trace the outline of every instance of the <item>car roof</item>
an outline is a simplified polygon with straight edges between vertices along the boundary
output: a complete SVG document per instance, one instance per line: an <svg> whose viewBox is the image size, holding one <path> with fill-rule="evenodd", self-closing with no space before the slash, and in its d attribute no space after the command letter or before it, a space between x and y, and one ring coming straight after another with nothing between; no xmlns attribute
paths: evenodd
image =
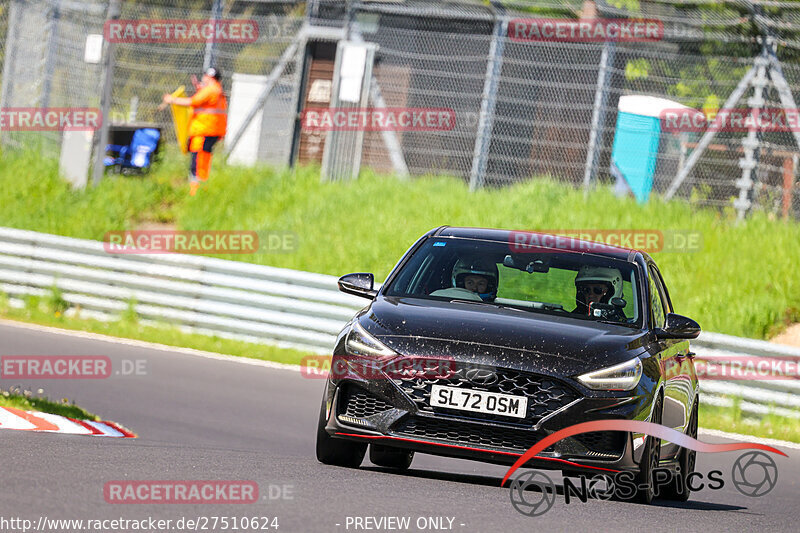
<svg viewBox="0 0 800 533"><path fill-rule="evenodd" d="M539 232L483 228L442 226L432 232L430 236L443 237L448 237L510 243L514 243L514 236L521 233L536 235L541 242L541 237L547 237L556 238L565 236L561 235ZM570 245L575 251L632 262L637 254L641 254L644 258L649 259L648 255L642 251L610 245L600 242L571 238ZM561 248L538 245L539 247L556 250ZM560 249L565 252L571 249Z"/></svg>

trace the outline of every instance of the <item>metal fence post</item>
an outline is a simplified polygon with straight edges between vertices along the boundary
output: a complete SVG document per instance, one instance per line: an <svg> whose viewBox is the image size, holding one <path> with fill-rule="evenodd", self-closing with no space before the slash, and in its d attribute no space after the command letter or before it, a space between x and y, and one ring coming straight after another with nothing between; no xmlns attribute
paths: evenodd
<svg viewBox="0 0 800 533"><path fill-rule="evenodd" d="M210 38L206 43L203 67L203 71L204 71L211 67L216 65L217 43L215 38ZM214 0L210 22L216 24L217 21L221 19L224 0Z"/></svg>
<svg viewBox="0 0 800 533"><path fill-rule="evenodd" d="M42 86L41 101L41 107L45 108L49 107L53 74L55 69L55 62L59 52L59 46L58 42L59 36L59 29L61 14L61 0L55 0L48 14L47 29L48 37L48 48L43 69L44 77Z"/></svg>
<svg viewBox="0 0 800 533"><path fill-rule="evenodd" d="M0 108L10 107L10 103L13 85L11 81L14 77L16 64L17 42L17 29L20 6L18 4L18 0L12 0L10 7L8 25L4 55L4 59L2 77L2 86L0 89ZM0 126L0 145L2 142L3 128Z"/></svg>
<svg viewBox="0 0 800 533"><path fill-rule="evenodd" d="M615 46L613 42L606 41L603 46L598 73L591 127L584 176L583 187L586 194L596 179L600 149L602 145L602 130L604 126L608 96L609 82L610 77L608 76L609 66L613 65Z"/></svg>
<svg viewBox="0 0 800 533"><path fill-rule="evenodd" d="M106 42L106 53L104 61L104 80L101 104L101 126L95 137L95 158L93 172L93 185L97 186L103 177L104 169L105 142L108 136L114 72L114 58L116 45L112 42ZM120 0L110 0L108 8L107 20L117 20L120 16Z"/></svg>
<svg viewBox="0 0 800 533"><path fill-rule="evenodd" d="M389 129L381 129L381 136L389 155L396 178L406 180L409 176L409 172L401 144L396 133ZM369 87L369 98L375 108L386 108L387 106L381 90L376 76L373 71ZM353 21L351 25L351 41L358 43L366 43L357 21Z"/></svg>
<svg viewBox="0 0 800 533"><path fill-rule="evenodd" d="M508 22L502 9L498 7L500 11L496 15L490 48L477 131L473 154L473 158L470 176L470 191L474 191L484 186L486 170L488 163L499 81L502 70L503 55L508 28Z"/></svg>

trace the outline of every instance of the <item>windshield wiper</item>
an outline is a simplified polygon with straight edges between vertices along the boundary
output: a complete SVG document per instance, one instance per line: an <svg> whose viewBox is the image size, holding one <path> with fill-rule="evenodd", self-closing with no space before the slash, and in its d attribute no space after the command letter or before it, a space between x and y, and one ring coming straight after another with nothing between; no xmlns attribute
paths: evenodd
<svg viewBox="0 0 800 533"><path fill-rule="evenodd" d="M454 298L450 300L450 302L474 304L483 305L488 305L497 308L510 309L521 310L517 308L493 302L487 302L482 300L480 301L474 300L470 300Z"/></svg>
<svg viewBox="0 0 800 533"><path fill-rule="evenodd" d="M629 327L637 327L636 324L611 320L597 319L592 319L592 321L607 324L615 325L619 325Z"/></svg>

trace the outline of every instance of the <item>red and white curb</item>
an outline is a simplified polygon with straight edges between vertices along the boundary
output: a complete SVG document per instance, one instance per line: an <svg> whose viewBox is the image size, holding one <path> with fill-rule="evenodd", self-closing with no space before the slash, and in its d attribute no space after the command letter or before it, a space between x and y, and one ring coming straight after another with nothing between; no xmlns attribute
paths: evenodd
<svg viewBox="0 0 800 533"><path fill-rule="evenodd" d="M35 431L120 438L136 438L135 434L112 422L106 421L97 422L86 420L78 420L57 415L33 411L26 411L9 407L0 407L0 429L11 429L27 431Z"/></svg>

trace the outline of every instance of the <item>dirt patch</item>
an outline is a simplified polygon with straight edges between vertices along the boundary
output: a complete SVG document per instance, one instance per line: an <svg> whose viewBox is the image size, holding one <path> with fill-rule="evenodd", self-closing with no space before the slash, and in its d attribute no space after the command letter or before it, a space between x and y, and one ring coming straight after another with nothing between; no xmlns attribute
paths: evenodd
<svg viewBox="0 0 800 533"><path fill-rule="evenodd" d="M163 223L152 221L144 221L138 225L135 229L137 231L177 231L177 226L173 223Z"/></svg>
<svg viewBox="0 0 800 533"><path fill-rule="evenodd" d="M769 340L774 343L800 347L800 323L797 323L789 326L784 332Z"/></svg>

